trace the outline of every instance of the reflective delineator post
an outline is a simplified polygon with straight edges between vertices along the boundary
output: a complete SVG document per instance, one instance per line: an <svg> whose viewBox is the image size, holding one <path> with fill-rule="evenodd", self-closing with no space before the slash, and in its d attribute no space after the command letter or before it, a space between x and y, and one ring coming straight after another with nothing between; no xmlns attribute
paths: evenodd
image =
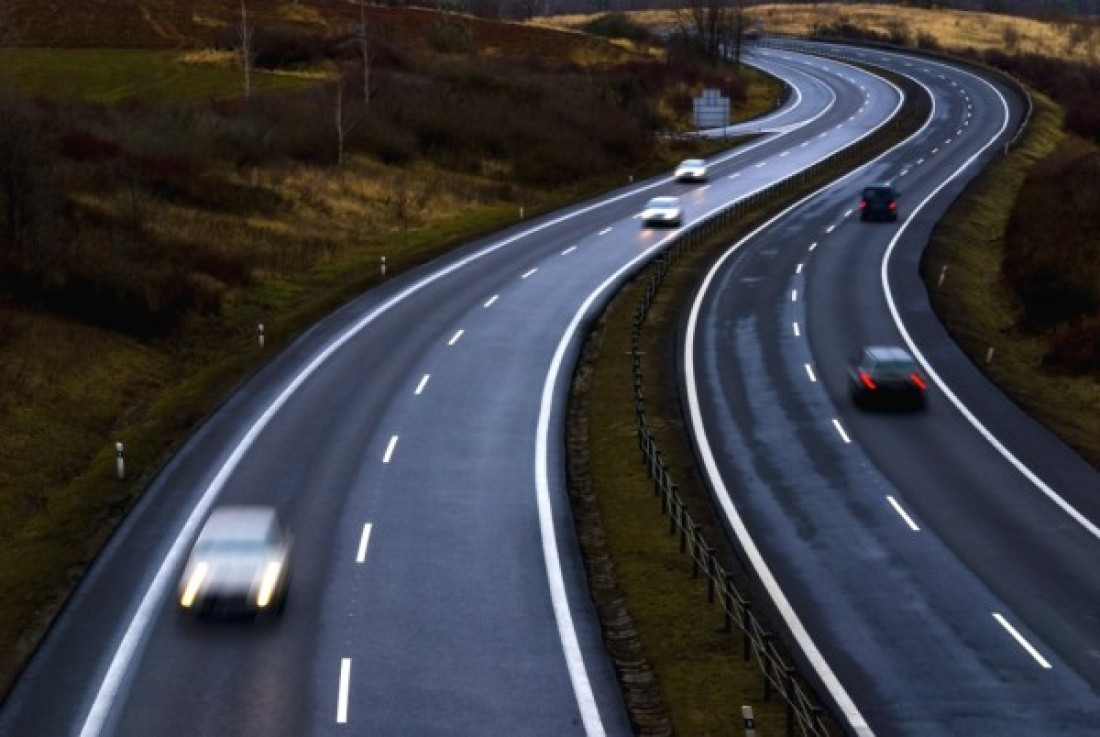
<svg viewBox="0 0 1100 737"><path fill-rule="evenodd" d="M122 442L116 442L116 460L117 476L119 480L124 480L125 475L124 447Z"/></svg>

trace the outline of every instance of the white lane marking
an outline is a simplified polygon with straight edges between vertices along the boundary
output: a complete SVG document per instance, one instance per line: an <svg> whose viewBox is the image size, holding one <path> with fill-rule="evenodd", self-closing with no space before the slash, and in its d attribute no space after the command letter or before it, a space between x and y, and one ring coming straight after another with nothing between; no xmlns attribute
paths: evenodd
<svg viewBox="0 0 1100 737"><path fill-rule="evenodd" d="M962 133L963 132L961 128L957 130L956 135L956 136L960 136Z"/></svg>
<svg viewBox="0 0 1100 737"><path fill-rule="evenodd" d="M805 147L809 145L810 141L806 141L801 144L800 143L800 147Z"/></svg>
<svg viewBox="0 0 1100 737"><path fill-rule="evenodd" d="M804 367L809 379L812 383L816 383L817 379L812 367L810 363L805 363Z"/></svg>
<svg viewBox="0 0 1100 737"><path fill-rule="evenodd" d="M923 157L916 162L916 165L920 165L924 163L925 159Z"/></svg>
<svg viewBox="0 0 1100 737"><path fill-rule="evenodd" d="M767 165L767 164L766 160L755 165L755 168L761 168Z"/></svg>
<svg viewBox="0 0 1100 737"><path fill-rule="evenodd" d="M731 179L736 179L740 177L742 173L738 172L732 174L727 178Z"/></svg>
<svg viewBox="0 0 1100 737"><path fill-rule="evenodd" d="M932 149L931 154L934 155L939 152L939 147Z"/></svg>
<svg viewBox="0 0 1100 737"><path fill-rule="evenodd" d="M361 564L365 562L366 555L373 524L367 522L363 527L356 557L356 562Z"/></svg>
<svg viewBox="0 0 1100 737"><path fill-rule="evenodd" d="M804 265L805 264L799 263L796 268L796 274L801 274L803 270Z"/></svg>
<svg viewBox="0 0 1100 737"><path fill-rule="evenodd" d="M828 134L827 130L826 132L821 133L818 137L819 138L823 138L827 136Z"/></svg>
<svg viewBox="0 0 1100 737"><path fill-rule="evenodd" d="M387 464L391 462L395 450L399 439L399 435L393 435L390 439L383 457L383 463Z"/></svg>
<svg viewBox="0 0 1100 737"><path fill-rule="evenodd" d="M538 272L538 268L533 268L521 275L521 279L525 280L536 273Z"/></svg>
<svg viewBox="0 0 1100 737"><path fill-rule="evenodd" d="M905 510L900 505L893 496L886 496L887 500L895 510L902 518L910 528L914 532L920 531L920 529Z"/></svg>
<svg viewBox="0 0 1100 737"><path fill-rule="evenodd" d="M848 209L844 214L845 218L849 217L853 214L854 210L855 209Z"/></svg>
<svg viewBox="0 0 1100 737"><path fill-rule="evenodd" d="M797 289L793 289L791 293L791 301L793 302L797 302L798 297L798 293Z"/></svg>
<svg viewBox="0 0 1100 737"><path fill-rule="evenodd" d="M952 141L953 139L950 138L945 141L945 145L949 145Z"/></svg>
<svg viewBox="0 0 1100 737"><path fill-rule="evenodd" d="M577 246L575 245L568 248L561 252L562 257L563 256L568 255L577 250Z"/></svg>
<svg viewBox="0 0 1100 737"><path fill-rule="evenodd" d="M887 277L889 261L898 243L911 223L915 222L916 216L935 196L963 173L986 151L995 145L1008 126L1010 119L1008 104L1003 95L992 85L973 74L963 71L968 75L990 88L1001 101L1003 114L1001 127L982 148L973 154L955 170L953 174L942 181L913 211L911 215L898 229L887 248L880 267L880 277L889 309L900 334L913 355L922 366L930 380L939 386L941 391L979 434L1045 496L1094 537L1100 540L1100 528L1056 492L1020 460L991 433L942 380L916 345L904 324Z"/></svg>
<svg viewBox="0 0 1100 737"><path fill-rule="evenodd" d="M211 482L202 493L169 549L124 630L81 728L80 737L98 737L120 692L135 655L142 646L160 603L168 594L193 538L230 477L260 435L289 400L337 351L384 315L413 295L479 261L532 235L634 196L639 192L664 185L661 181L575 210L494 242L483 249L461 258L404 287L365 315L318 352L256 419L233 449ZM580 680L587 689L587 677L579 660L579 677L575 664L570 660L570 673L589 737L597 737L604 732L589 687L584 701ZM767 139L735 150L720 161L729 161L764 145L771 139ZM652 253L652 248L626 267L633 268ZM571 647L562 637L567 657L576 647L575 636ZM625 268L605 283L604 287L627 272ZM900 108L903 97L895 86L899 101L891 115ZM791 110L801 105L801 94L795 86L798 100ZM824 110L807 122L811 122L825 114Z"/></svg>
<svg viewBox="0 0 1100 737"><path fill-rule="evenodd" d="M1037 649L1033 646L999 613L994 612L992 616L1043 669L1051 669L1052 665L1039 653Z"/></svg>
<svg viewBox="0 0 1100 737"><path fill-rule="evenodd" d="M351 665L351 658L342 658L340 666L337 705L336 724L346 724L348 719L348 700L350 687Z"/></svg>
<svg viewBox="0 0 1100 737"><path fill-rule="evenodd" d="M598 235L602 236L605 235L613 230L614 229L610 226L600 231L599 231Z"/></svg>
<svg viewBox="0 0 1100 737"><path fill-rule="evenodd" d="M814 250L815 250L818 245L818 243L816 242L812 242L808 248L808 250L812 252Z"/></svg>
<svg viewBox="0 0 1100 737"><path fill-rule="evenodd" d="M794 336L799 338L801 334L800 327L798 322L793 322L792 324Z"/></svg>
<svg viewBox="0 0 1100 737"><path fill-rule="evenodd" d="M414 394L418 396L422 394L428 383L430 379L430 374L425 374L421 379L416 388Z"/></svg>
<svg viewBox="0 0 1100 737"><path fill-rule="evenodd" d="M710 183L697 188L696 192L701 192L705 191L711 187Z"/></svg>
<svg viewBox="0 0 1100 737"><path fill-rule="evenodd" d="M780 155L781 158L789 155L790 151L789 150L787 151L783 151Z"/></svg>
<svg viewBox="0 0 1100 737"><path fill-rule="evenodd" d="M902 171L899 176L903 177L907 175L908 174L910 170L908 169L906 169Z"/></svg>
<svg viewBox="0 0 1100 737"><path fill-rule="evenodd" d="M489 308L498 301L500 295L494 295L485 302L483 306L485 308Z"/></svg>
<svg viewBox="0 0 1100 737"><path fill-rule="evenodd" d="M462 337L464 333L464 329L459 329L452 337L448 342L448 345L451 346L455 345L458 341Z"/></svg>
<svg viewBox="0 0 1100 737"><path fill-rule="evenodd" d="M825 230L826 234L831 234L836 228L836 224L833 224L828 226Z"/></svg>
<svg viewBox="0 0 1100 737"><path fill-rule="evenodd" d="M832 423L845 444L850 444L851 442L850 438L837 418L833 418Z"/></svg>

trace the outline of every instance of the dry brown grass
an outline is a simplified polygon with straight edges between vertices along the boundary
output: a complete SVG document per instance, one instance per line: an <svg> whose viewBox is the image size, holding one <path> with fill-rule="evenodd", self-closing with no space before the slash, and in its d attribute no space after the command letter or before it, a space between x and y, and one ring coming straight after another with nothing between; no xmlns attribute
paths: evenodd
<svg viewBox="0 0 1100 737"><path fill-rule="evenodd" d="M808 34L815 28L845 22L886 35L903 23L915 39L920 33L932 36L948 51L972 48L980 51L992 48L1100 64L1100 26L1047 22L999 14L941 9L928 9L886 5L822 3L816 4L763 5L750 7L746 12L750 22L762 21L765 32L777 33ZM634 11L626 13L632 21L648 27L670 27L676 23L675 11ZM545 19L543 23L556 27L577 28L594 16L588 15L564 15ZM1005 40L1015 37L1014 48Z"/></svg>

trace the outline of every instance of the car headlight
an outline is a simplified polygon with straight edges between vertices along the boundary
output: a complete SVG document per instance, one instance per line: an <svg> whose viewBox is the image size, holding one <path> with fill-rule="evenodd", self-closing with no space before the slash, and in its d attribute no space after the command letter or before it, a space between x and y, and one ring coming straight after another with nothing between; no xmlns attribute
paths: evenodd
<svg viewBox="0 0 1100 737"><path fill-rule="evenodd" d="M262 608L266 607L270 604L281 574L282 562L277 560L272 560L267 563L259 589L256 602L258 607Z"/></svg>
<svg viewBox="0 0 1100 737"><path fill-rule="evenodd" d="M209 570L209 565L204 560L195 566L188 580L180 599L181 607L189 608L193 605Z"/></svg>

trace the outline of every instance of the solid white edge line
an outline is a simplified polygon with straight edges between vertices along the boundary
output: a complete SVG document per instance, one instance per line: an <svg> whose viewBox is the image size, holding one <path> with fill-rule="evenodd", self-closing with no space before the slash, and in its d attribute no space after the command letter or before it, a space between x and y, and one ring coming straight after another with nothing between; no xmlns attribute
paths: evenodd
<svg viewBox="0 0 1100 737"><path fill-rule="evenodd" d="M1008 622L1006 618L999 613L994 612L992 615L996 620L1017 642L1043 669L1053 669L1051 663L1045 659L1031 643Z"/></svg>
<svg viewBox="0 0 1100 737"><path fill-rule="evenodd" d="M356 560L357 563L364 563L372 529L372 523L365 523L363 527L359 544L357 551Z"/></svg>
<svg viewBox="0 0 1100 737"><path fill-rule="evenodd" d="M382 463L386 465L390 463L399 439L399 435L392 435L389 441L383 457Z"/></svg>
<svg viewBox="0 0 1100 737"><path fill-rule="evenodd" d="M348 705L350 685L351 667L351 658L341 658L338 689L336 722L338 724L345 724L348 720Z"/></svg>
<svg viewBox="0 0 1100 737"><path fill-rule="evenodd" d="M258 437L294 393L336 352L379 318L413 295L470 265L534 234L575 218L664 185L666 181L660 180L564 213L500 240L457 260L401 289L365 315L325 347L295 376L241 437L196 503L165 556L124 630L83 723L79 737L98 737L120 691L131 661L143 642L154 615L166 596L177 569L182 565L189 544L229 478ZM774 139L764 136L760 141L739 148L716 160L723 162L737 158ZM814 121L828 110L824 110L806 122Z"/></svg>
<svg viewBox="0 0 1100 737"><path fill-rule="evenodd" d="M851 439L845 431L843 427L838 418L833 418L832 423L845 444L851 444Z"/></svg>
<svg viewBox="0 0 1100 737"><path fill-rule="evenodd" d="M880 268L880 277L889 310L902 337L911 352L921 365L930 379L936 383L941 391L963 416L986 440L995 449L1033 485L1094 537L1100 540L1100 529L1058 494L999 441L963 403L934 370L927 359L918 348L904 324L889 283L888 274L889 261L898 243L910 224L916 221L919 213L938 193L956 179L988 149L994 145L1007 127L1011 116L1006 101L997 88L979 77L963 70L958 70L991 88L1001 101L1004 116L1001 127L984 146L970 157L914 208L910 215L897 231L886 249Z"/></svg>
<svg viewBox="0 0 1100 737"><path fill-rule="evenodd" d="M430 379L430 374L425 374L421 379L416 388L414 394L418 396L422 394L428 383Z"/></svg>
<svg viewBox="0 0 1100 737"><path fill-rule="evenodd" d="M448 342L448 345L451 346L455 345L458 341L464 334L464 329L459 329Z"/></svg>
<svg viewBox="0 0 1100 737"><path fill-rule="evenodd" d="M928 91L933 101L933 109L923 126L911 136L866 164L855 169L799 200L767 221L735 244L714 263L696 293L685 332L684 371L689 416L698 445L704 471L728 521L771 599L810 665L835 702L856 735L870 737L874 733L818 649L772 574L735 506L718 469L716 458L702 421L694 364L694 345L703 298L724 263L745 244L790 212L837 184L858 174L921 135L934 119L935 109L934 97L925 85L918 80L914 80ZM899 93L899 108L904 97ZM809 247L811 251L817 246L816 242ZM794 323L795 334L799 327Z"/></svg>
<svg viewBox="0 0 1100 737"><path fill-rule="evenodd" d="M910 528L913 532L919 532L920 528L916 524L911 517L894 497L888 495L886 498L897 513Z"/></svg>

